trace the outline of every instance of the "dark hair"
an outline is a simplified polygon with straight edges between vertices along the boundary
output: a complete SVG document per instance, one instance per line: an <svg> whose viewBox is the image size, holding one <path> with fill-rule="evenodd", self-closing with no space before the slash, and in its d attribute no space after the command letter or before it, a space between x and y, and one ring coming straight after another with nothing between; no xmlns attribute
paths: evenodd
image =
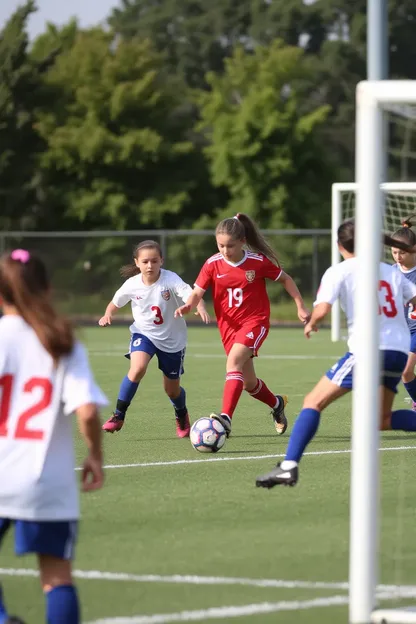
<svg viewBox="0 0 416 624"><path fill-rule="evenodd" d="M355 222L353 218L342 223L338 228L337 235L338 244L342 246L348 253L354 253L355 245ZM408 243L391 236L383 233L383 243L387 246L398 248L404 251L413 252L412 245L408 244Z"/></svg>
<svg viewBox="0 0 416 624"><path fill-rule="evenodd" d="M70 353L74 345L74 332L71 322L57 313L52 303L50 293L50 283L46 268L41 259L24 250L16 250L3 254L0 258L0 296L6 303L15 307L22 318L32 327L43 346L55 360Z"/></svg>
<svg viewBox="0 0 416 624"><path fill-rule="evenodd" d="M216 235L221 234L226 234L230 236L235 240L246 240L247 247L251 250L262 254L279 266L279 262L276 254L272 248L268 243L250 217L243 213L239 213L234 217L224 219L218 224L215 231Z"/></svg>
<svg viewBox="0 0 416 624"><path fill-rule="evenodd" d="M146 240L136 245L133 251L133 259L138 259L141 250L146 249L155 249L159 254L161 258L163 258L162 251L161 247L158 242L151 240ZM121 276L125 278L129 278L134 276L140 274L140 270L134 262L127 265L121 266L120 272Z"/></svg>
<svg viewBox="0 0 416 624"><path fill-rule="evenodd" d="M394 233L393 236L403 241L412 247L416 246L416 233L411 229L413 225L412 220L416 215L412 214L405 219L402 223L402 227L398 228Z"/></svg>

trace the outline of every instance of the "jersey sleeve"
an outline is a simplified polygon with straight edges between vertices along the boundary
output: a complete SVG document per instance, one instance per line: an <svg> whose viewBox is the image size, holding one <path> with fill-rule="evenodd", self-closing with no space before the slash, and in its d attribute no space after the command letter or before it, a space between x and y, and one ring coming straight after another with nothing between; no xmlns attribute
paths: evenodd
<svg viewBox="0 0 416 624"><path fill-rule="evenodd" d="M205 262L205 263L201 269L199 274L195 282L195 285L205 291L208 289L212 282L213 276L214 267L214 263Z"/></svg>
<svg viewBox="0 0 416 624"><path fill-rule="evenodd" d="M192 293L192 287L181 279L179 275L175 275L175 279L174 279L172 287L176 295L181 298L185 304L187 300Z"/></svg>
<svg viewBox="0 0 416 624"><path fill-rule="evenodd" d="M408 279L401 273L400 272L401 277L403 292L403 296L405 304L409 303L409 301L415 297L416 297L416 285L413 283Z"/></svg>
<svg viewBox="0 0 416 624"><path fill-rule="evenodd" d="M90 368L86 351L82 344L77 342L72 353L67 360L62 389L62 400L64 413L67 415L71 414L84 404L93 403L99 406L103 406L108 405L108 400L104 394L95 382Z"/></svg>
<svg viewBox="0 0 416 624"><path fill-rule="evenodd" d="M132 295L130 292L129 283L128 279L116 292L113 297L112 302L115 305L119 308L124 306L131 301Z"/></svg>
<svg viewBox="0 0 416 624"><path fill-rule="evenodd" d="M341 282L337 280L332 267L330 267L324 274L321 281L316 298L314 305L315 306L321 303L327 303L333 305L338 298L340 293Z"/></svg>
<svg viewBox="0 0 416 624"><path fill-rule="evenodd" d="M282 268L273 263L269 258L265 257L262 264L262 276L271 280L276 281L279 279L282 273Z"/></svg>

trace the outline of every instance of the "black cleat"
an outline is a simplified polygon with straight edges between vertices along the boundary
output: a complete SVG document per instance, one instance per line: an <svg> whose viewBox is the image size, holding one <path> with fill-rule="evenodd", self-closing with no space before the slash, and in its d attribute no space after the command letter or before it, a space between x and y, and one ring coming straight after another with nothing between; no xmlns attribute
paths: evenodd
<svg viewBox="0 0 416 624"><path fill-rule="evenodd" d="M6 621L6 623L4 624L25 624L24 621L19 618L15 616L10 616Z"/></svg>
<svg viewBox="0 0 416 624"><path fill-rule="evenodd" d="M289 470L283 470L279 462L276 467L272 471L256 478L256 486L270 489L271 488L277 485L286 485L293 486L297 483L299 474L298 466L294 467Z"/></svg>
<svg viewBox="0 0 416 624"><path fill-rule="evenodd" d="M216 414L214 413L209 416L209 418L217 420L224 427L227 439L229 437L231 433L231 420L228 415L224 414Z"/></svg>
<svg viewBox="0 0 416 624"><path fill-rule="evenodd" d="M288 424L287 419L285 415L285 408L288 402L288 397L285 395L275 395L279 400L279 405L272 410L271 414L273 418L275 428L278 435L284 434L287 428Z"/></svg>

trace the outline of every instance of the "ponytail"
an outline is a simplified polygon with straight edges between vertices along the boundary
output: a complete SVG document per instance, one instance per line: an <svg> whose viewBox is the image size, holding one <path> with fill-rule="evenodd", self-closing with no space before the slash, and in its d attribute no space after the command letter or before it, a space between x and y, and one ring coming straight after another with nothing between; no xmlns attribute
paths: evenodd
<svg viewBox="0 0 416 624"><path fill-rule="evenodd" d="M216 235L221 234L226 234L237 240L241 240L245 239L248 248L253 251L262 254L278 266L280 266L278 258L275 252L265 239L252 219L248 215L241 213L237 213L235 217L225 219L218 224L216 228Z"/></svg>
<svg viewBox="0 0 416 624"><path fill-rule="evenodd" d="M412 228L413 224L413 221L416 217L415 213L405 218L402 223L402 227L398 229L394 232L393 236L400 239L412 247L416 246L416 234ZM393 245L393 247L400 248L396 246L398 245Z"/></svg>
<svg viewBox="0 0 416 624"><path fill-rule="evenodd" d="M0 296L6 304L14 306L19 314L33 329L42 345L56 362L60 357L70 354L73 348L75 339L71 322L57 313L51 301L50 294L50 283L45 266L42 261L25 250L16 250L9 254L4 254L0 259Z"/></svg>
<svg viewBox="0 0 416 624"><path fill-rule="evenodd" d="M151 240L146 240L136 245L133 251L133 260L138 260L141 250L146 249L155 249L159 254L162 260L163 258L162 251L161 247L158 242ZM140 274L140 270L137 266L134 261L132 263L125 265L121 267L120 272L121 276L127 279L135 276L136 275Z"/></svg>

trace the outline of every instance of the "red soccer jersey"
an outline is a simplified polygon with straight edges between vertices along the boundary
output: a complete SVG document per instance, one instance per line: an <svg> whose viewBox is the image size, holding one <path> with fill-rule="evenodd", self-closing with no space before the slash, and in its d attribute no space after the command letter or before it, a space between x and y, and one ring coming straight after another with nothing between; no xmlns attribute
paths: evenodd
<svg viewBox="0 0 416 624"><path fill-rule="evenodd" d="M275 281L279 279L282 269L274 264L264 255L247 251L241 261L235 264L225 260L220 253L215 254L206 261L201 270L196 281L195 285L204 290L212 287L214 307L219 329L222 334L226 328L231 327L236 330L245 325L249 324L253 326L260 324L269 327L270 317L270 304L265 283L265 277Z"/></svg>

